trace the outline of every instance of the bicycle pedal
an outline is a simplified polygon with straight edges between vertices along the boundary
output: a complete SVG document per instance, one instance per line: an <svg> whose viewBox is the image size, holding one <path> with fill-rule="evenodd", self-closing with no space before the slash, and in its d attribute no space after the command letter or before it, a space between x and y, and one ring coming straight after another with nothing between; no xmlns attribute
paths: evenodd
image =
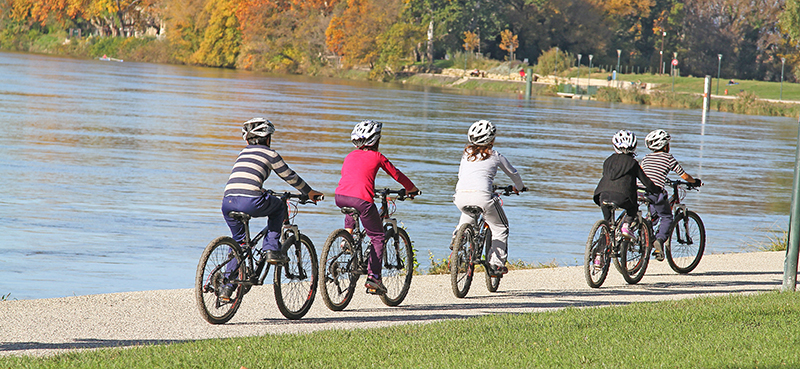
<svg viewBox="0 0 800 369"><path fill-rule="evenodd" d="M376 289L366 288L366 293L374 295L381 295L381 293Z"/></svg>

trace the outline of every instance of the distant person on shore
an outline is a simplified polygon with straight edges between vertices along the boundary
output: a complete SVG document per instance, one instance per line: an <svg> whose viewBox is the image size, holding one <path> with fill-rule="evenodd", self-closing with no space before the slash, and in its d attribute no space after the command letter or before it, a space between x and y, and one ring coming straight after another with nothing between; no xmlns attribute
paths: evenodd
<svg viewBox="0 0 800 369"><path fill-rule="evenodd" d="M465 148L461 159L454 198L454 204L462 211L456 230L464 223L473 223L474 219L471 214L463 210L466 206L477 206L483 209L484 218L491 229L492 243L488 256L489 270L487 271L490 276L499 276L507 273L509 269L505 265L508 254L507 240L509 232L509 224L502 207L502 202L492 188L494 179L498 168L504 171L514 183L513 191L518 194L524 187L520 174L503 155L493 149L496 132L495 124L487 120L478 120L472 124L468 131L468 137L469 143Z"/></svg>
<svg viewBox="0 0 800 369"><path fill-rule="evenodd" d="M324 194L314 190L286 164L278 152L271 148L271 136L275 130L274 126L270 121L263 118L253 118L244 123L242 129L242 137L248 145L240 152L234 164L224 191L222 210L224 218L230 229L235 241L242 243L246 239L244 223L230 217L229 213L233 211L246 213L253 217L268 217L267 227L268 232L263 241L262 250L266 252L267 262L275 264L288 262L288 256L281 250L279 243L280 232L286 215L286 207L279 197L270 194L262 187L271 172L275 172L279 177L306 195L314 202ZM234 286L230 285L219 294L222 299L229 298ZM226 269L228 273L236 269L236 261L227 263Z"/></svg>
<svg viewBox="0 0 800 369"><path fill-rule="evenodd" d="M634 157L637 144L637 139L633 132L626 130L620 130L612 138L612 142L615 153L608 157L603 164L603 173L594 193L593 200L601 208L605 220L610 224L614 224L613 213L604 203L612 203L626 212L620 230L623 237L634 239L635 235L630 229L638 211L637 194L638 189L636 179L638 179L644 184L648 191L655 192L659 189L645 174L641 167Z"/></svg>
<svg viewBox="0 0 800 369"><path fill-rule="evenodd" d="M669 203L669 194L664 187L668 175L672 170L683 179L695 186L700 186L702 182L685 172L681 166L669 151L671 136L664 130L658 129L649 133L645 138L647 147L653 151L645 156L641 161L641 167L649 179L661 189L657 192L650 192L645 195L653 202L650 206L651 212L661 218L654 245L654 253L658 261L664 261L663 246L668 236L669 229L673 221L672 209Z"/></svg>
<svg viewBox="0 0 800 369"><path fill-rule="evenodd" d="M368 258L366 288L380 294L384 294L388 291L382 282L382 264L384 249L384 233L383 224L376 206L373 201L375 189L375 177L380 168L403 186L409 198L413 198L420 192L412 181L389 161L379 150L382 126L381 122L370 120L365 120L355 125L351 134L351 141L356 148L345 157L341 171L341 178L335 191L335 202L338 207L351 207L359 210L361 223L370 239L372 245L372 249ZM345 229L352 233L356 222L349 216L345 216Z"/></svg>

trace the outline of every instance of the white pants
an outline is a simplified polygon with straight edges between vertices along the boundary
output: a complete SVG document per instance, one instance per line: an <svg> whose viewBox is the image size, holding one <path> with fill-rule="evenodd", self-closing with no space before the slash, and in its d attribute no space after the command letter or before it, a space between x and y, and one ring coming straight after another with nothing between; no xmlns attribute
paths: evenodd
<svg viewBox="0 0 800 369"><path fill-rule="evenodd" d="M503 210L499 196L494 196L490 193L482 192L463 191L457 192L454 196L454 203L462 212L456 231L462 224L469 223L475 225L475 220L469 213L465 213L463 208L467 206L477 206L483 209L483 214L485 221L490 227L492 234L492 243L489 254L489 264L496 266L503 266L507 259L507 240L509 232L508 220Z"/></svg>

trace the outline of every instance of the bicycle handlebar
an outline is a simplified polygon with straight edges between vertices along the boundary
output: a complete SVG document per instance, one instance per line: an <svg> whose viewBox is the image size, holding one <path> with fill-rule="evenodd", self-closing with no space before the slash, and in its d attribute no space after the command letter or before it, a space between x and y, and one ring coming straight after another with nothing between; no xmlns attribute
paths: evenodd
<svg viewBox="0 0 800 369"><path fill-rule="evenodd" d="M702 185L702 180L701 182L698 178L696 183L690 183L686 181L678 180L674 180L667 178L665 183L670 185L674 188L678 188L676 187L680 185L685 185L688 189L697 190L699 191L698 187Z"/></svg>
<svg viewBox="0 0 800 369"><path fill-rule="evenodd" d="M324 195L317 196L313 201L307 194L286 192L280 193L271 190L267 190L267 194L268 193L275 196L279 196L283 202L284 201L294 198L299 200L298 203L303 204L311 203L316 205L316 202L324 199Z"/></svg>
<svg viewBox="0 0 800 369"><path fill-rule="evenodd" d="M383 189L375 189L375 198L382 198L392 194L398 195L396 199L403 202L406 198L413 200L416 196L423 194L421 190L414 191L416 192L407 193L405 189L394 190L387 188Z"/></svg>
<svg viewBox="0 0 800 369"><path fill-rule="evenodd" d="M492 187L493 191L498 191L498 190L502 191L502 195L509 196L514 190L514 185L502 186L493 185ZM518 191L521 192L519 193L527 191L529 189L526 187L524 187ZM518 193L515 194L519 195Z"/></svg>

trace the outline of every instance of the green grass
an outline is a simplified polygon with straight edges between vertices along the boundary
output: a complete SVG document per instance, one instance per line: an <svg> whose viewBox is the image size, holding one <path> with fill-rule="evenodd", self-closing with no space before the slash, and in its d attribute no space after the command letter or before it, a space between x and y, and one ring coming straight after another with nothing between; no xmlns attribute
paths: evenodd
<svg viewBox="0 0 800 369"><path fill-rule="evenodd" d="M764 99L773 99L778 100L781 96L781 82L775 82L756 81L746 80L735 80L739 84L728 86L727 84L730 79L719 79L719 95L724 95L727 88L729 96L735 96L743 91L754 94L757 98ZM668 75L638 74L619 74L618 79L623 81L634 82L639 81L649 84L656 83L660 91L672 92L672 78ZM703 94L704 77L682 77L675 77L674 91L684 93L692 93ZM785 100L800 101L800 84L784 81L782 97ZM711 94L717 94L717 78L712 78ZM601 79L605 79L609 73L593 73L591 78Z"/></svg>
<svg viewBox="0 0 800 369"><path fill-rule="evenodd" d="M788 231L777 225L773 225L772 229L765 230L766 236L766 240L759 241L754 243L748 243L747 247L756 251L786 251L788 243Z"/></svg>
<svg viewBox="0 0 800 369"><path fill-rule="evenodd" d="M334 330L304 334L208 340L162 345L73 353L47 358L1 358L0 368L242 368L356 368L379 367L402 368L499 367L677 368L788 368L800 366L800 330L796 327L800 316L800 293L771 292L754 295L738 295L599 308L569 308L555 312L494 315L422 325L414 324L370 330Z"/></svg>

